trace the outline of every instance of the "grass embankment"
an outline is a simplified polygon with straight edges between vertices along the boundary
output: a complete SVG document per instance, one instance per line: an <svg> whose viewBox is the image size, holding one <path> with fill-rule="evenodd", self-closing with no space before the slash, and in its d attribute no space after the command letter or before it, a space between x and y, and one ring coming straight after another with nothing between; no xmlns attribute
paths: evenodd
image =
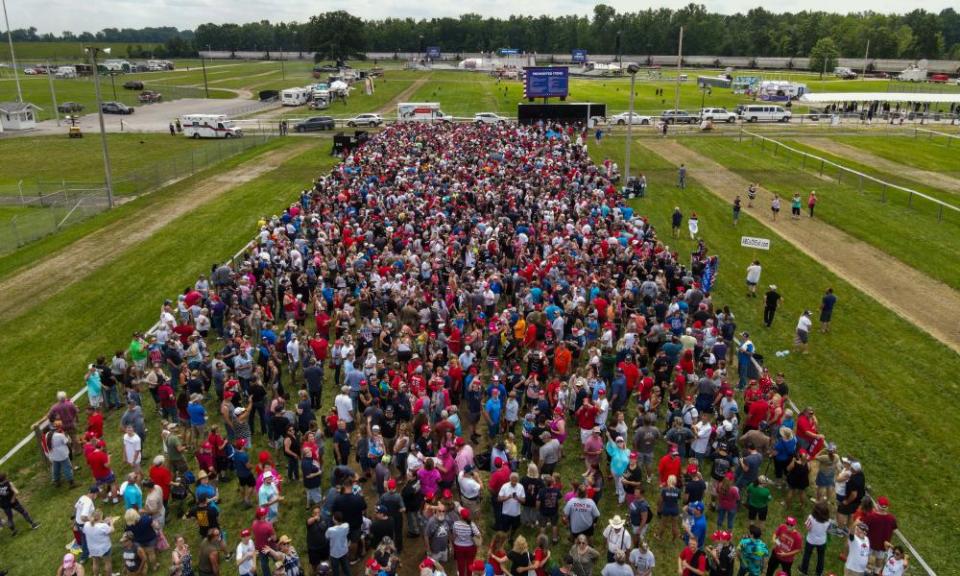
<svg viewBox="0 0 960 576"><path fill-rule="evenodd" d="M960 174L960 140L954 139L948 144L948 140L928 133L914 132L914 137L864 136L832 137L838 142L864 150L879 157L919 169L955 175ZM941 130L938 126L933 130Z"/></svg>
<svg viewBox="0 0 960 576"><path fill-rule="evenodd" d="M884 202L878 189L860 194L857 181L852 177L840 181L818 177L814 166L807 164L808 170L801 169L800 157L761 151L758 145L750 145L746 139L739 145L735 139L716 138L684 139L684 145L717 161L745 178L779 194L782 199L782 214L789 216L789 201L795 191L800 193L805 211L808 192L815 190L819 199L816 209L817 217L899 259L905 263L954 288L960 288L960 267L943 265L943 263L960 261L960 219L945 215L943 222L937 222L937 213L933 204L916 201L909 208L907 195L889 191Z"/></svg>

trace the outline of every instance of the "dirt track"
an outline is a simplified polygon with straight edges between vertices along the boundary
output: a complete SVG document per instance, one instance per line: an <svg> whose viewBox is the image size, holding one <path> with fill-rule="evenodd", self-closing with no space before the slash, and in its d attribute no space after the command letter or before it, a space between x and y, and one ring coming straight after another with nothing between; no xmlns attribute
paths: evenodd
<svg viewBox="0 0 960 576"><path fill-rule="evenodd" d="M954 193L960 194L960 179L947 174L924 170L889 160L853 146L824 138L798 138L799 142L835 155L849 158L854 161L865 165L872 166L881 171L911 179L930 186Z"/></svg>
<svg viewBox="0 0 960 576"><path fill-rule="evenodd" d="M759 202L755 208L742 208L761 223L842 278L957 352L960 352L960 294L941 282L934 280L897 259L863 242L820 220L804 218L802 223L785 218L774 223L760 206L768 206L772 193L760 188L760 196L767 199ZM749 186L747 180L716 162L672 140L660 140L653 142L637 140L641 146L675 164L686 163L688 174L717 196L730 203Z"/></svg>
<svg viewBox="0 0 960 576"><path fill-rule="evenodd" d="M106 226L90 234L28 268L0 282L0 321L6 321L19 316L105 265L111 262L137 244L149 238L175 219L211 201L237 187L275 169L311 146L308 141L255 157L228 171L203 180L189 191L168 202Z"/></svg>
<svg viewBox="0 0 960 576"><path fill-rule="evenodd" d="M429 74L416 80L409 86L388 102L381 107L377 112L379 115L387 115L396 110L396 103L408 101L411 96L432 77Z"/></svg>

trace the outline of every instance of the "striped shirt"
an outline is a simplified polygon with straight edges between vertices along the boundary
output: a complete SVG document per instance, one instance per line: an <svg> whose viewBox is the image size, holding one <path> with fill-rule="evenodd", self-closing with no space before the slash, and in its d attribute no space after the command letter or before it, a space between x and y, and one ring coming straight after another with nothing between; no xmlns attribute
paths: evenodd
<svg viewBox="0 0 960 576"><path fill-rule="evenodd" d="M457 520L452 527L454 537L453 542L455 546L464 547L474 546L474 536L479 537L481 534L479 529L475 523L461 520Z"/></svg>

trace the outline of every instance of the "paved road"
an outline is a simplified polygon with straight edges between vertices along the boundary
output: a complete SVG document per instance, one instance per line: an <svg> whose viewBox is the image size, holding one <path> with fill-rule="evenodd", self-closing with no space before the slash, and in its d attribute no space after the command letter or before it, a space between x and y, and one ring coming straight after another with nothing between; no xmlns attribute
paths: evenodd
<svg viewBox="0 0 960 576"><path fill-rule="evenodd" d="M108 132L167 132L171 121L185 114L223 114L234 116L267 110L277 106L277 103L262 103L253 100L239 99L198 99L188 98L153 104L137 106L134 115L104 115L105 127ZM3 137L49 135L64 135L67 131L67 123L63 120L58 128L54 120L39 122L34 130L3 133ZM89 135L100 131L96 113L81 116L79 123L83 132Z"/></svg>

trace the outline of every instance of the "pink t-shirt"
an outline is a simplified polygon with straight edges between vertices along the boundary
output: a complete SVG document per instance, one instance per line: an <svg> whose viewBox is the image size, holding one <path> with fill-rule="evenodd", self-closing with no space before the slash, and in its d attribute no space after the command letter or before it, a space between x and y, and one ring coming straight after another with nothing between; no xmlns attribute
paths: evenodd
<svg viewBox="0 0 960 576"><path fill-rule="evenodd" d="M584 452L593 452L598 451L602 452L604 447L603 440L597 435L593 433L584 444ZM598 454L585 456L586 462L591 465L599 463L600 455L598 452Z"/></svg>
<svg viewBox="0 0 960 576"><path fill-rule="evenodd" d="M429 470L422 468L417 472L421 487L421 493L425 494L436 494L438 490L438 483L441 478L440 472L437 469Z"/></svg>

